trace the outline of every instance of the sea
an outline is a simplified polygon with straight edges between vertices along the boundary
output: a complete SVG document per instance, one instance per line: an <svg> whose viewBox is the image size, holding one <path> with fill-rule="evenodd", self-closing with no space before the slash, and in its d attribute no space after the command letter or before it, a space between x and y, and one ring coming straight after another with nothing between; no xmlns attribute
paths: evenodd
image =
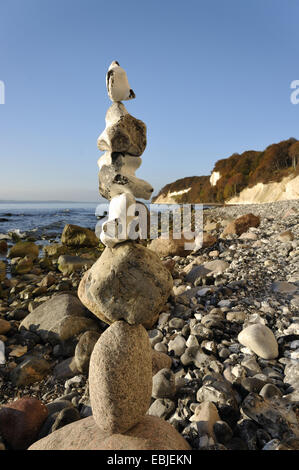
<svg viewBox="0 0 299 470"><path fill-rule="evenodd" d="M26 234L35 235L39 238L45 236L51 237L61 233L66 224L74 224L89 228L94 229L100 217L108 212L108 203L75 202L6 202L0 204L0 238L7 238L3 235L14 233L22 238L22 234Z"/></svg>
<svg viewBox="0 0 299 470"><path fill-rule="evenodd" d="M11 238L14 233L18 239L29 235L37 240L46 239L54 240L60 238L63 229L66 224L73 224L89 228L93 230L98 226L107 214L109 209L109 203L108 202L5 202L0 202L0 239L7 238ZM148 208L156 207L158 211L166 211L172 205L163 204L151 205L147 204ZM204 210L210 206L203 205Z"/></svg>

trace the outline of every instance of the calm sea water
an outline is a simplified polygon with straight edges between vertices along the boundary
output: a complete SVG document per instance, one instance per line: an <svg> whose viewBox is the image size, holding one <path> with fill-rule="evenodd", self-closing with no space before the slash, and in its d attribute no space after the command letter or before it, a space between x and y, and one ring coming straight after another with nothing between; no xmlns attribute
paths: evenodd
<svg viewBox="0 0 299 470"><path fill-rule="evenodd" d="M65 225L69 223L94 229L98 221L96 214L103 215L108 209L108 203L101 204L95 203L71 203L63 202L61 203L0 203L0 234L6 234L12 231L21 233L31 231L38 232L38 235L45 233L50 234L61 233Z"/></svg>
<svg viewBox="0 0 299 470"><path fill-rule="evenodd" d="M0 203L0 239L5 237L9 232L14 232L18 234L29 233L37 238L42 238L45 236L52 238L60 235L63 229L66 224L74 224L94 230L96 226L104 215L108 212L109 203L92 203L54 202L52 203L40 202L34 203ZM168 210L169 205L165 204L161 205L152 205L160 211Z"/></svg>

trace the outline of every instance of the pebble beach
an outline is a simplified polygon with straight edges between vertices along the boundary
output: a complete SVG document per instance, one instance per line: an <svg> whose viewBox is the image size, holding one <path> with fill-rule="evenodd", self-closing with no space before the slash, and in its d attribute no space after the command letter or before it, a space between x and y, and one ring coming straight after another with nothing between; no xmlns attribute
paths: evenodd
<svg viewBox="0 0 299 470"><path fill-rule="evenodd" d="M152 388L150 404L146 414L166 421L182 436L191 450L299 450L299 202L294 200L263 204L216 207L204 210L204 230L206 237L203 247L194 253L183 253L174 246L152 246L173 277L173 288L155 323L146 329L151 346L152 362ZM89 361L95 344L108 326L84 306L78 298L78 287L83 275L102 255L104 246L92 240L84 246L81 241L69 244L66 237L43 244L30 234L22 236L23 250L17 251L18 240L13 235L0 239L1 260L0 269L0 447L4 449L26 448L57 431L67 433L72 423L93 417L89 389ZM5 427L8 423L1 416L10 402L25 399L32 401L38 431L24 433L24 425L16 425L13 438ZM226 229L233 221L249 213L260 220L241 233ZM64 328L56 329L58 318L63 319Z"/></svg>

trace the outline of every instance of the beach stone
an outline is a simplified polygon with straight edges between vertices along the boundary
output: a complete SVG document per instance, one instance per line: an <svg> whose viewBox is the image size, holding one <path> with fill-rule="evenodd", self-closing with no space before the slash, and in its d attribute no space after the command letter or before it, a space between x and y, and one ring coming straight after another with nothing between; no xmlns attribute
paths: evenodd
<svg viewBox="0 0 299 470"><path fill-rule="evenodd" d="M127 242L116 245L113 249L106 247L98 261L84 275L79 285L78 295L82 303L99 318L109 324L122 319L126 320L130 324L142 324L147 328L151 328L157 320L172 290L173 282L171 274L162 264L158 256L143 246L132 242Z"/></svg>
<svg viewBox="0 0 299 470"><path fill-rule="evenodd" d="M269 383L263 386L259 392L260 395L266 400L268 400L272 398L273 397L280 397L283 395L279 388L273 384Z"/></svg>
<svg viewBox="0 0 299 470"><path fill-rule="evenodd" d="M196 422L199 435L203 435L206 434L214 438L214 432L213 428L215 423L220 420L220 418L216 407L214 403L209 401L205 401L198 405L195 409L194 415L190 417L190 422Z"/></svg>
<svg viewBox="0 0 299 470"><path fill-rule="evenodd" d="M171 357L164 353L159 351L153 350L152 351L152 375L154 376L160 370L164 368L170 369L172 364L172 360Z"/></svg>
<svg viewBox="0 0 299 470"><path fill-rule="evenodd" d="M71 247L95 247L99 245L99 240L94 231L87 228L71 224L66 224L64 228L62 233L61 240L62 244Z"/></svg>
<svg viewBox="0 0 299 470"><path fill-rule="evenodd" d="M65 407L67 408L63 408L60 412L58 412L52 425L50 429L50 432L54 432L59 429L67 425L80 419L80 414L78 410L74 407Z"/></svg>
<svg viewBox="0 0 299 470"><path fill-rule="evenodd" d="M109 200L113 200L116 196L121 196L125 194L129 194L134 197L148 200L151 197L153 190L152 186L146 181L136 177L135 173L141 164L141 158L127 154L115 152L107 152L98 160L99 174L99 191L102 196ZM138 206L135 205L135 199L131 202L129 201L125 208L121 212L126 211L133 203L136 211L141 211L145 217L143 221L148 223L148 208L142 203ZM112 215L113 209L110 203L109 210L109 220L113 220L114 218L118 218L118 214ZM121 199L117 199L113 204L114 210L116 207L115 202L119 208ZM146 238L148 232L144 226L144 237ZM103 225L103 230L105 229Z"/></svg>
<svg viewBox="0 0 299 470"><path fill-rule="evenodd" d="M39 254L39 248L34 242L24 241L20 241L17 243L12 247L10 249L8 253L8 257L10 258L23 257L27 256L33 259L34 260L38 258Z"/></svg>
<svg viewBox="0 0 299 470"><path fill-rule="evenodd" d="M0 282L4 281L4 280L6 277L6 264L2 261L0 259Z"/></svg>
<svg viewBox="0 0 299 470"><path fill-rule="evenodd" d="M173 372L169 369L163 368L156 373L153 377L152 397L157 398L173 398L176 392L175 379Z"/></svg>
<svg viewBox="0 0 299 470"><path fill-rule="evenodd" d="M27 357L10 372L10 379L14 386L18 386L29 385L34 383L39 382L51 371L52 366L49 362L44 359L32 356Z"/></svg>
<svg viewBox="0 0 299 470"><path fill-rule="evenodd" d="M49 273L40 281L39 285L40 287L44 287L48 288L50 287L57 282L57 280L56 276L50 273Z"/></svg>
<svg viewBox="0 0 299 470"><path fill-rule="evenodd" d="M0 240L0 252L1 254L5 254L7 252L8 248L8 246L6 240Z"/></svg>
<svg viewBox="0 0 299 470"><path fill-rule="evenodd" d="M171 272L169 273L173 273L175 268L176 263L175 260L171 259L166 259L168 260L163 260L162 263L164 266L165 267Z"/></svg>
<svg viewBox="0 0 299 470"><path fill-rule="evenodd" d="M228 224L225 228L221 236L221 237L225 237L227 235L231 234L235 234L239 236L243 234L241 233L247 232L250 227L258 227L260 224L260 217L255 215L251 213L248 213L237 218Z"/></svg>
<svg viewBox="0 0 299 470"><path fill-rule="evenodd" d="M185 282L196 283L196 281L209 276L214 276L222 274L229 266L229 263L223 260L212 260L197 266L195 265L191 270L185 277Z"/></svg>
<svg viewBox="0 0 299 470"><path fill-rule="evenodd" d="M152 388L152 352L147 333L142 325L130 325L124 321L117 321L104 331L95 346L90 359L89 376L89 382L90 400L94 418L100 429L108 434L123 433L138 423L146 413L149 408Z"/></svg>
<svg viewBox="0 0 299 470"><path fill-rule="evenodd" d="M0 319L0 335L5 335L9 330L10 332L11 327L11 323L8 321L1 318Z"/></svg>
<svg viewBox="0 0 299 470"><path fill-rule="evenodd" d="M238 341L243 345L249 348L256 354L260 357L266 359L275 359L278 355L278 345L275 337L272 331L265 325L256 323L247 327L240 332L238 336Z"/></svg>
<svg viewBox="0 0 299 470"><path fill-rule="evenodd" d="M75 357L70 357L60 362L54 367L53 372L53 376L57 379L61 380L62 379L66 380L71 378L81 373L77 367Z"/></svg>
<svg viewBox="0 0 299 470"><path fill-rule="evenodd" d="M163 419L148 415L141 418L139 422L131 429L121 434L115 434L108 436L102 430L98 428L93 416L85 418L65 426L31 445L28 450L131 450L192 450L187 441L179 434L173 426Z"/></svg>
<svg viewBox="0 0 299 470"><path fill-rule="evenodd" d="M200 248L205 248L213 246L216 242L217 244L217 238L209 233L205 232L203 232L203 234L202 247Z"/></svg>
<svg viewBox="0 0 299 470"><path fill-rule="evenodd" d="M168 346L168 351L174 351L175 356L179 356L179 357L185 352L187 345L186 347L186 342L185 338L181 335L177 335L173 340L169 341Z"/></svg>
<svg viewBox="0 0 299 470"><path fill-rule="evenodd" d="M47 256L51 257L52 258L57 258L61 255L62 255L66 254L68 250L67 246L63 245L59 243L51 243L53 244L45 245L43 248L43 249Z"/></svg>
<svg viewBox="0 0 299 470"><path fill-rule="evenodd" d="M21 321L19 328L20 330L25 329L33 331L41 337L44 342L50 342L54 344L60 343L67 340L84 331L89 330L98 330L98 325L91 319L86 317L86 310L78 298L73 295L66 293L67 294L56 295L36 308Z"/></svg>
<svg viewBox="0 0 299 470"><path fill-rule="evenodd" d="M61 411L67 408L75 409L73 404L67 400L58 400L45 405L47 406L48 412L48 416L41 427L38 435L38 439L42 439L53 431L53 425L55 424L56 420L59 416ZM77 419L69 420L69 422L64 424L65 425L76 420ZM73 416L72 412L70 415ZM77 413L79 411L75 410Z"/></svg>
<svg viewBox="0 0 299 470"><path fill-rule="evenodd" d="M288 230L281 233L277 236L277 239L282 242L286 242L294 240L294 234L289 230Z"/></svg>
<svg viewBox="0 0 299 470"><path fill-rule="evenodd" d="M1 339L0 342L0 365L4 365L6 363L5 352L5 344Z"/></svg>
<svg viewBox="0 0 299 470"><path fill-rule="evenodd" d="M228 423L224 421L220 420L219 420L214 423L213 429L216 440L218 442L225 445L227 443L231 440L233 436L233 432Z"/></svg>
<svg viewBox="0 0 299 470"><path fill-rule="evenodd" d="M170 415L175 409L175 403L171 400L167 398L161 399L159 398L154 401L150 407L148 411L148 415L155 416L160 418L167 419Z"/></svg>
<svg viewBox="0 0 299 470"><path fill-rule="evenodd" d="M141 120L137 119L129 114L122 103L113 103L106 113L106 127L102 134L99 137L97 142L98 150L122 153L126 153L135 156L141 156L146 147L146 125Z"/></svg>
<svg viewBox="0 0 299 470"><path fill-rule="evenodd" d="M246 232L242 233L239 237L239 239L244 240L257 240L258 238L257 234L253 232Z"/></svg>
<svg viewBox="0 0 299 470"><path fill-rule="evenodd" d="M19 259L16 264L12 264L11 267L12 273L21 275L22 274L26 274L31 272L33 268L33 260L31 257L27 256L24 257Z"/></svg>
<svg viewBox="0 0 299 470"><path fill-rule="evenodd" d="M286 281L275 281L271 286L273 291L282 294L292 294L299 290L298 286L296 286L296 285Z"/></svg>
<svg viewBox="0 0 299 470"><path fill-rule="evenodd" d="M159 257L176 256L185 257L191 253L194 249L185 249L185 243L192 243L195 239L187 240L181 233L181 238L177 239L173 238L173 233L170 229L169 233L169 237L167 233L167 238L162 238L162 236L154 239L148 244L148 248L156 253Z"/></svg>
<svg viewBox="0 0 299 470"><path fill-rule="evenodd" d="M100 336L100 333L96 331L85 331L81 336L76 346L75 351L75 360L78 370L84 374L88 373L90 357L94 347Z"/></svg>
<svg viewBox="0 0 299 470"><path fill-rule="evenodd" d="M48 411L45 405L41 401L33 397L29 398L25 397L4 405L0 410L0 434L5 439L12 450L24 450L36 440L40 429L48 415Z"/></svg>
<svg viewBox="0 0 299 470"><path fill-rule="evenodd" d="M285 402L279 396L275 401L273 397L270 401L255 393L251 393L243 400L241 409L243 413L267 431L272 438L285 439L292 436L293 432L298 435L299 430L298 421L295 412L291 409L290 405Z"/></svg>
<svg viewBox="0 0 299 470"><path fill-rule="evenodd" d="M81 271L83 269L89 268L94 264L94 260L77 256L65 255L61 255L58 259L58 269L65 275L69 275L77 271Z"/></svg>

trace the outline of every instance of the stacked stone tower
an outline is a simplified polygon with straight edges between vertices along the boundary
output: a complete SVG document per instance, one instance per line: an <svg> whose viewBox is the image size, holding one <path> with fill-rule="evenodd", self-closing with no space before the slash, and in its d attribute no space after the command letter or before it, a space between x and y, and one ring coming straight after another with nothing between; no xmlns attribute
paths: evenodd
<svg viewBox="0 0 299 470"><path fill-rule="evenodd" d="M106 247L100 258L83 277L79 286L78 295L83 304L101 320L111 325L101 336L95 346L90 360L89 379L90 397L94 420L99 428L109 435L117 433L122 435L137 425L148 426L152 419L156 422L157 418L147 417L148 422L143 420L150 405L152 389L152 352L146 328L152 328L172 291L173 283L169 270L165 268L157 255L136 241L130 239L130 228L135 219L134 214L135 198L149 199L153 190L150 184L136 177L135 172L141 164L141 156L146 146L146 124L130 115L119 99L130 99L136 95L129 87L124 70L120 68L117 62L112 62L107 75L108 93L113 102L106 114L106 127L98 139L98 148L106 153L99 158L99 190L101 195L110 200L108 220L104 223L100 239ZM129 217L126 213L132 204L133 208Z"/></svg>
<svg viewBox="0 0 299 470"><path fill-rule="evenodd" d="M78 295L83 304L100 319L110 325L99 338L91 354L89 370L89 388L92 416L70 424L34 444L31 449L57 449L162 450L189 450L190 446L173 426L161 419L147 414L151 402L153 365L160 353L152 351L146 328L152 328L172 291L173 281L170 272L162 263L158 255L130 237L130 231L135 222L134 206L137 198L149 199L153 188L146 182L137 178L134 173L141 163L141 157L146 145L146 125L128 113L121 100L135 98L134 92L130 89L125 72L115 61L108 70L107 79L108 93L113 102L106 114L106 128L98 139L98 148L106 153L99 159L99 186L101 195L110 200L108 220L104 224L100 239L106 246L101 256L83 276L78 289ZM133 205L132 215L127 216L127 209Z"/></svg>

